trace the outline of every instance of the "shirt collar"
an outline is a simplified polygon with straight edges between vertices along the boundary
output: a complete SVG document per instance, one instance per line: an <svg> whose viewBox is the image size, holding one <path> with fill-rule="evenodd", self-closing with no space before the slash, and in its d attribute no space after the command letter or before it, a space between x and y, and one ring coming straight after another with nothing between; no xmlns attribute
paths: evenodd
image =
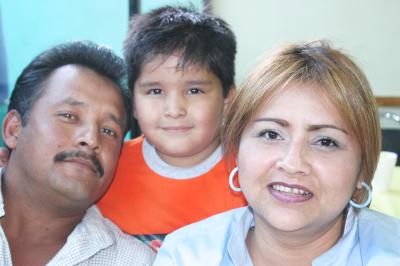
<svg viewBox="0 0 400 266"><path fill-rule="evenodd" d="M355 256L353 252L360 253L359 247L354 244L359 242L358 241L357 213L351 205L348 209L345 225L342 237L339 240L333 247L313 261L313 266L322 265L346 265L350 258ZM255 226L253 213L250 207L247 208L232 231L231 236L229 237L227 250L230 260L233 265L253 265L246 245L246 238L250 229ZM339 263L342 259L343 263Z"/></svg>
<svg viewBox="0 0 400 266"><path fill-rule="evenodd" d="M67 257L72 261L76 261L76 263L87 260L101 250L106 248L113 244L116 240L107 224L107 220L103 217L95 205L88 209L82 221L74 228L73 232L69 235L65 244L52 260L54 262L59 260L62 261Z"/></svg>
<svg viewBox="0 0 400 266"><path fill-rule="evenodd" d="M246 242L246 238L248 233L250 229L254 227L254 217L251 208L247 207L234 228L230 237L228 240L228 254L233 265L253 265L249 254L247 249ZM224 263L221 264L225 265Z"/></svg>

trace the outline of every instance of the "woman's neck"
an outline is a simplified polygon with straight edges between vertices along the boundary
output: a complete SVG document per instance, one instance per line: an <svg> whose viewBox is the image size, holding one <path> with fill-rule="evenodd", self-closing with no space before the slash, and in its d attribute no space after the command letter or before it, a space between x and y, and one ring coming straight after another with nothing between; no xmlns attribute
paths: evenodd
<svg viewBox="0 0 400 266"><path fill-rule="evenodd" d="M318 230L308 231L310 230L301 230L290 232L285 232L274 229L260 221L255 220L255 226L248 234L246 242L250 256L255 266L262 265L294 265L298 266L305 265L311 265L313 260L328 250L335 245L342 235L343 231L345 216L341 215L340 217L327 226Z"/></svg>

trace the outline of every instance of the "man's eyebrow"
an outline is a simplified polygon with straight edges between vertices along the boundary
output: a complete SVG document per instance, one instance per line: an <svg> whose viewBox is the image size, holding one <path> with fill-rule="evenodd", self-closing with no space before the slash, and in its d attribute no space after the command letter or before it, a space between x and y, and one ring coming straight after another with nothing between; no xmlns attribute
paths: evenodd
<svg viewBox="0 0 400 266"><path fill-rule="evenodd" d="M66 99L61 102L62 104L66 104L74 106L79 105L86 105L85 103L77 100L73 98L70 97Z"/></svg>
<svg viewBox="0 0 400 266"><path fill-rule="evenodd" d="M87 103L77 100L73 98L69 97L61 102L63 104L65 104L73 106L81 106L86 107L87 105ZM119 118L115 115L113 113L109 112L108 115L111 120L120 126L123 131L124 128L124 122L123 120Z"/></svg>
<svg viewBox="0 0 400 266"><path fill-rule="evenodd" d="M112 113L107 114L109 115L110 119L120 126L120 127L123 131L125 129L124 125L124 121L123 121Z"/></svg>

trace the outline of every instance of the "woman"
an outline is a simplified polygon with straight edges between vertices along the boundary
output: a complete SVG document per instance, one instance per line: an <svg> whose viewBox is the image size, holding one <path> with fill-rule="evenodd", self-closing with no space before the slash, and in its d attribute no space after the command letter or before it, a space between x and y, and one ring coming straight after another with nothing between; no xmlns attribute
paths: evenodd
<svg viewBox="0 0 400 266"><path fill-rule="evenodd" d="M368 82L358 67L345 55L322 42L316 42L303 45L292 45L284 47L262 62L243 83L229 109L224 134L224 146L226 154L233 154L237 167L232 171L229 181L232 189L243 192L250 205L220 214L178 230L167 238L156 258L155 265L360 265L400 265L400 220L367 209L372 197L370 188L380 149L380 129L376 104Z"/></svg>

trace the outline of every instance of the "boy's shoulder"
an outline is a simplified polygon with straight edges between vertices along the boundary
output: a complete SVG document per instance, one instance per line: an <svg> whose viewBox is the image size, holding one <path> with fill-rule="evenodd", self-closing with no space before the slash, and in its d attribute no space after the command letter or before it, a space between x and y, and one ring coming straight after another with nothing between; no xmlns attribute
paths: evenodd
<svg viewBox="0 0 400 266"><path fill-rule="evenodd" d="M130 149L135 147L139 147L143 144L144 140L144 135L137 137L133 139L128 140L123 143L123 149Z"/></svg>
<svg viewBox="0 0 400 266"><path fill-rule="evenodd" d="M139 136L139 137L125 141L123 144L121 153L120 158L120 160L123 160L127 158L132 159L132 158L142 154L142 147L144 140L144 136Z"/></svg>

